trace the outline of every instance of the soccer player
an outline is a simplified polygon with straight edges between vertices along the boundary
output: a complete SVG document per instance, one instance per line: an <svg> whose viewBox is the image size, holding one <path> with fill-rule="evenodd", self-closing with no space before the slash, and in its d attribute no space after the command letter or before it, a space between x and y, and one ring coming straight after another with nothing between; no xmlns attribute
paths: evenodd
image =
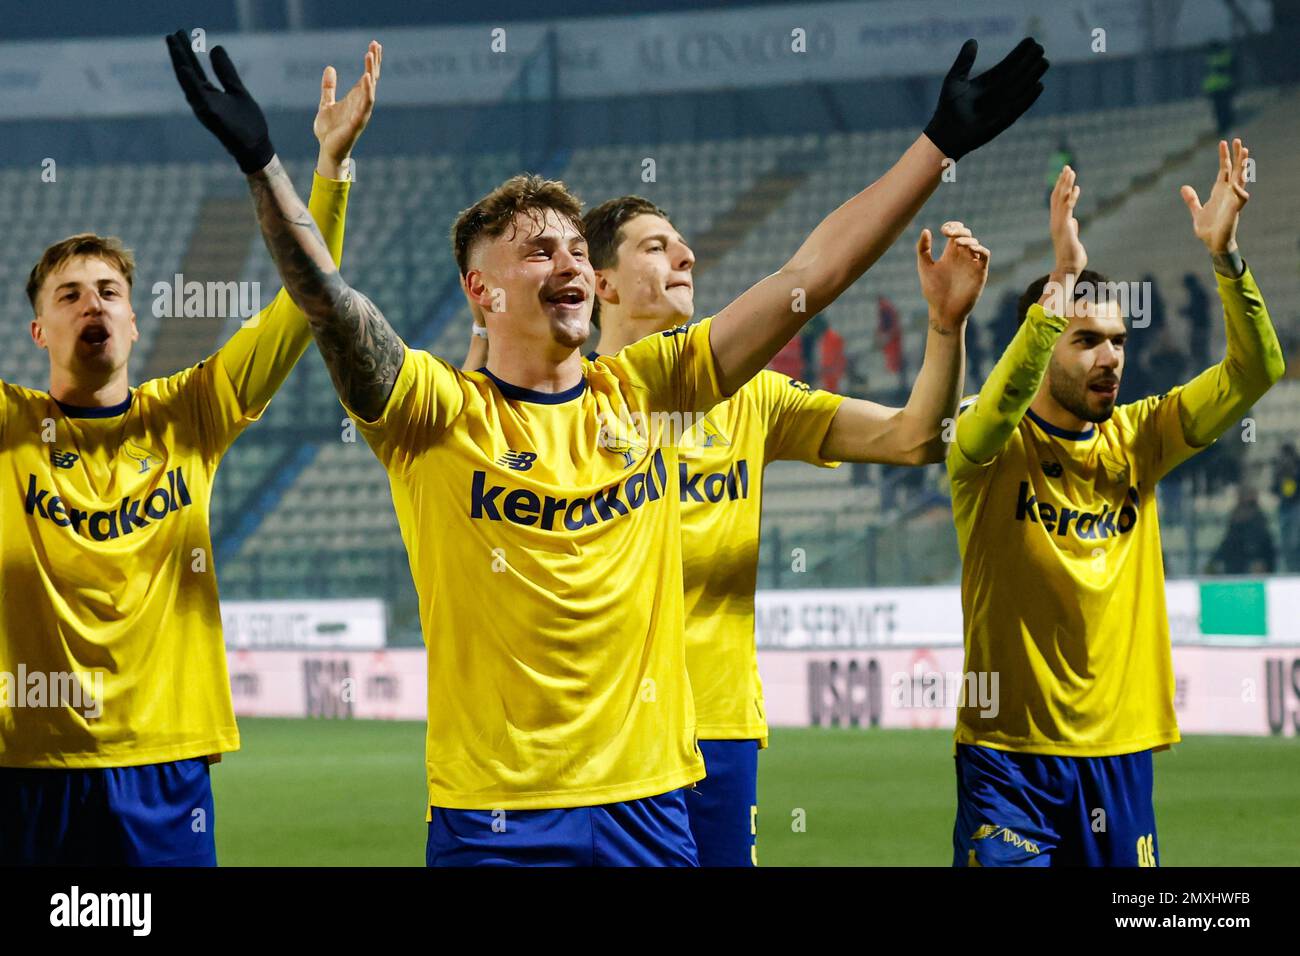
<svg viewBox="0 0 1300 956"><path fill-rule="evenodd" d="M0 463L10 488L0 504L0 864L214 865L216 861L209 762L240 747L227 672L212 555L209 504L216 468L234 439L262 413L311 340L305 317L283 290L210 358L173 375L130 387L128 366L138 333L130 302L134 260L117 239L82 233L50 246L32 271L27 290L34 310L31 337L51 356L49 393L0 382ZM336 103L336 73L326 68L314 130L320 144L310 208L334 263L341 255L352 148L371 115L382 50L372 43L361 82Z"/></svg>
<svg viewBox="0 0 1300 956"><path fill-rule="evenodd" d="M1156 499L1156 482L1231 427L1283 374L1282 352L1258 288L1237 247L1236 226L1244 204L1247 149L1234 139L1232 159L1226 141L1219 144L1219 174L1204 206L1191 186L1181 187L1196 235L1211 255L1225 318L1228 351L1223 361L1170 392L1116 408L1128 334L1114 284L1089 271L1073 212L1079 193L1074 170L1065 166L1053 191L1050 220L1056 259L1052 272L1033 283L1021 299L1022 325L978 395L960 416L948 462L963 569L966 693L959 708L955 735L958 803L954 836L954 865L1158 865L1151 753L1179 741ZM975 702L975 687L998 690Z"/></svg>
<svg viewBox="0 0 1300 956"><path fill-rule="evenodd" d="M961 222L947 222L940 231L948 240L940 260L932 259L932 233L924 229L917 244L917 265L930 323L924 362L906 408L894 408L829 393L768 369L763 370L684 433L679 450L679 466L687 660L706 775L687 796L686 804L701 866L749 866L756 863L758 751L767 746L768 733L754 637L754 611L764 467L771 460L797 460L833 467L844 461L918 465L944 461L943 421L954 418L961 393L964 325L986 282L990 254ZM599 352L608 356L641 339L690 322L694 314L693 253L663 210L641 197L625 196L603 202L584 216L584 230L595 275L595 322L601 331ZM475 335L466 367L483 365L487 340Z"/></svg>
<svg viewBox="0 0 1300 956"><path fill-rule="evenodd" d="M968 78L976 47L969 41L946 80L934 121L892 169L821 222L789 262L709 320L647 337L613 357L587 362L579 350L589 333L594 283L578 202L559 183L525 175L510 179L458 216L451 235L464 288L485 315L494 347L483 372L468 372L404 344L372 303L343 282L282 170L273 165L250 179L264 235L290 292L305 310L340 397L387 470L420 599L428 657L429 719L426 752L430 807L426 860L429 864L695 865L698 858L686 815L684 789L703 776L685 656L677 449L660 414L696 415L736 392L815 314L826 307L888 247L938 184L945 156L956 159L1008 127L1038 95L1046 65L1039 46L1028 39L986 75ZM240 162L267 142L265 122L227 60L213 56L225 92L205 88L197 66L178 61L178 76L201 118Z"/></svg>

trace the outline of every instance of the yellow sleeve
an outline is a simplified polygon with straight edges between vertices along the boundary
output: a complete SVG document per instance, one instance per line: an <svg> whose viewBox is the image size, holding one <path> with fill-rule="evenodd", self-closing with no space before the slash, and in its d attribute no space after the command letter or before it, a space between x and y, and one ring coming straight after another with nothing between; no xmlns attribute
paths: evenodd
<svg viewBox="0 0 1300 956"><path fill-rule="evenodd" d="M753 383L760 388L767 408L767 460L795 460L826 467L837 467L841 462L824 460L819 452L832 422L844 400L843 396L812 387L776 371L766 369L759 372Z"/></svg>
<svg viewBox="0 0 1300 956"><path fill-rule="evenodd" d="M1163 395L1149 397L1116 410L1116 416L1125 418L1134 437L1134 444L1141 454L1148 455L1155 480L1160 480L1179 464L1189 459L1205 446L1191 446L1186 439L1180 417L1183 386L1178 386Z"/></svg>
<svg viewBox="0 0 1300 956"><path fill-rule="evenodd" d="M1216 272L1218 291L1224 310L1227 346L1224 360L1201 373L1180 390L1179 416L1186 443L1194 447L1203 447L1211 443L1246 412L1283 374L1285 365L1278 339L1260 291L1247 267L1238 278L1229 278Z"/></svg>
<svg viewBox="0 0 1300 956"><path fill-rule="evenodd" d="M981 389L973 405L958 418L955 439L949 453L948 464L950 475L959 476L962 472L981 467L996 458L1018 426L1038 391L1056 343L1068 324L1068 319L1050 314L1039 303L1031 305L1021 326Z"/></svg>
<svg viewBox="0 0 1300 956"><path fill-rule="evenodd" d="M465 408L470 389L463 372L444 360L425 351L407 347L392 391L380 417L368 422L343 402L343 406L378 458L390 472L406 472Z"/></svg>
<svg viewBox="0 0 1300 956"><path fill-rule="evenodd" d="M220 400L206 402L206 427L218 449L226 448L244 427L259 418L275 393L304 353L312 338L306 317L282 288L268 307L246 322L203 366L213 384L219 376L229 386L211 390L214 396L225 396ZM321 232L336 266L341 262L349 182L331 180L314 173L308 209Z"/></svg>
<svg viewBox="0 0 1300 956"><path fill-rule="evenodd" d="M709 339L710 317L694 325L678 327L647 336L621 350L613 356L601 356L600 361L624 382L647 393L651 410L669 412L705 412L724 399Z"/></svg>

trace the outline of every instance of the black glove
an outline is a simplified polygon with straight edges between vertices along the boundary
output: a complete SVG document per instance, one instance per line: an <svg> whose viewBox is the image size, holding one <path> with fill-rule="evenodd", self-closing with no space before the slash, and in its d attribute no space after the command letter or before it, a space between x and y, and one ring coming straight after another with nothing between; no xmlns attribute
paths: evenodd
<svg viewBox="0 0 1300 956"><path fill-rule="evenodd" d="M165 37L177 78L195 115L220 141L236 160L244 174L251 174L264 168L275 155L264 116L260 108L244 87L224 48L219 46L212 49L210 59L215 74L224 87L224 92L209 82L184 30Z"/></svg>
<svg viewBox="0 0 1300 956"><path fill-rule="evenodd" d="M979 46L974 38L966 41L944 80L937 108L924 133L947 157L956 160L993 139L1019 118L1044 90L1040 80L1049 65L1041 45L1027 37L997 65L972 79L968 76Z"/></svg>

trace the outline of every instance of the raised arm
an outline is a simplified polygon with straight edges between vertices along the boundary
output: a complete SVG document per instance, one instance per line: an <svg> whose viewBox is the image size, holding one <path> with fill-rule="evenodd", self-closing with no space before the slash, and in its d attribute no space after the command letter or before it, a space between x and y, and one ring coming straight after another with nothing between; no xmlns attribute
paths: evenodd
<svg viewBox="0 0 1300 956"><path fill-rule="evenodd" d="M967 460L978 464L990 461L1000 453L1026 413L1039 389L1057 341L1068 324L1067 318L1054 313L1061 312L1059 290L1073 287L1075 279L1087 265L1087 255L1078 235L1078 223L1073 214L1080 192L1074 171L1068 164L1061 171L1051 197L1050 227L1055 253L1055 263L1039 303L1031 306L1020 327L981 389L973 407L958 419L955 438L958 449ZM1049 304L1055 308L1051 313L1043 307Z"/></svg>
<svg viewBox="0 0 1300 956"><path fill-rule="evenodd" d="M367 54L364 73L373 79L368 97L360 80L342 101L336 101L337 73L331 65L322 74L320 100L313 130L320 145L309 205L310 215L321 232L335 267L341 263L347 202L349 193L351 152L369 120L374 104L374 86L378 81L383 47L372 41ZM305 316L284 288L280 290L269 306L241 328L220 350L218 358L235 387L242 410L257 413L269 403L313 338Z"/></svg>
<svg viewBox="0 0 1300 956"><path fill-rule="evenodd" d="M215 75L225 89L210 84L183 30L166 38L177 77L196 116L212 131L237 161L250 182L260 227L286 289L306 316L339 395L348 407L369 421L381 416L404 358L405 346L375 305L343 281L320 234L274 152L262 111L246 90L223 47L214 47L210 56ZM362 101L373 101L373 78L368 71L361 79Z"/></svg>
<svg viewBox="0 0 1300 956"><path fill-rule="evenodd" d="M820 456L827 461L876 462L901 465L920 465L942 461L948 448L943 440L944 421L955 416L962 389L965 324L987 281L990 254L961 222L946 222L940 231L948 240L940 260L933 260L931 231L923 230L917 246L917 265L922 292L928 306L929 328L924 361L905 408L891 408L858 399L846 399L839 407L823 442Z"/></svg>
<svg viewBox="0 0 1300 956"><path fill-rule="evenodd" d="M1235 234L1241 211L1250 197L1245 188L1249 150L1237 139L1233 141L1231 162L1227 141L1219 142L1219 172L1209 198L1203 207L1193 187L1184 184L1180 192L1191 213L1193 229L1211 254L1224 313L1227 345L1224 360L1197 376L1179 392L1179 413L1185 439L1193 448L1210 444L1248 410L1283 374L1285 367L1280 344L1259 290L1241 256Z"/></svg>
<svg viewBox="0 0 1300 956"><path fill-rule="evenodd" d="M924 133L881 178L827 216L779 271L760 281L715 316L709 339L723 392L730 395L768 363L812 315L820 313L867 270L898 237L939 184L945 157L954 161L998 135L1026 111L1042 91L1041 78L1048 66L1041 47L1028 37L1000 63L974 79L968 76L978 48L973 39L966 42L944 81L938 106Z"/></svg>

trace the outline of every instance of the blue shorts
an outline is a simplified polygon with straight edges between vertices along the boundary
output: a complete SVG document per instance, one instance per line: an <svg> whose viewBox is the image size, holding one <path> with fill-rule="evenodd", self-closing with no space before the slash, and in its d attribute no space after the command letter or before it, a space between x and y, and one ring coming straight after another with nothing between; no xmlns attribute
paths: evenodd
<svg viewBox="0 0 1300 956"><path fill-rule="evenodd" d="M1153 802L1152 751L1107 757L1067 757L1006 752L984 747L958 744L956 759L958 803L954 836L954 866L1159 866Z"/></svg>
<svg viewBox="0 0 1300 956"><path fill-rule="evenodd" d="M61 769L0 767L0 865L189 866L215 866L214 811L207 758L195 758L175 762L119 768Z"/></svg>
<svg viewBox="0 0 1300 956"><path fill-rule="evenodd" d="M702 867L750 867L756 865L757 767L759 745L757 740L699 740L699 746L705 761L706 775L686 797L690 825L698 848L699 862Z"/></svg>
<svg viewBox="0 0 1300 956"><path fill-rule="evenodd" d="M685 790L680 789L663 794L619 803L588 807L534 810L468 810L431 807L426 848L426 866L699 866L696 849L687 820Z"/></svg>

